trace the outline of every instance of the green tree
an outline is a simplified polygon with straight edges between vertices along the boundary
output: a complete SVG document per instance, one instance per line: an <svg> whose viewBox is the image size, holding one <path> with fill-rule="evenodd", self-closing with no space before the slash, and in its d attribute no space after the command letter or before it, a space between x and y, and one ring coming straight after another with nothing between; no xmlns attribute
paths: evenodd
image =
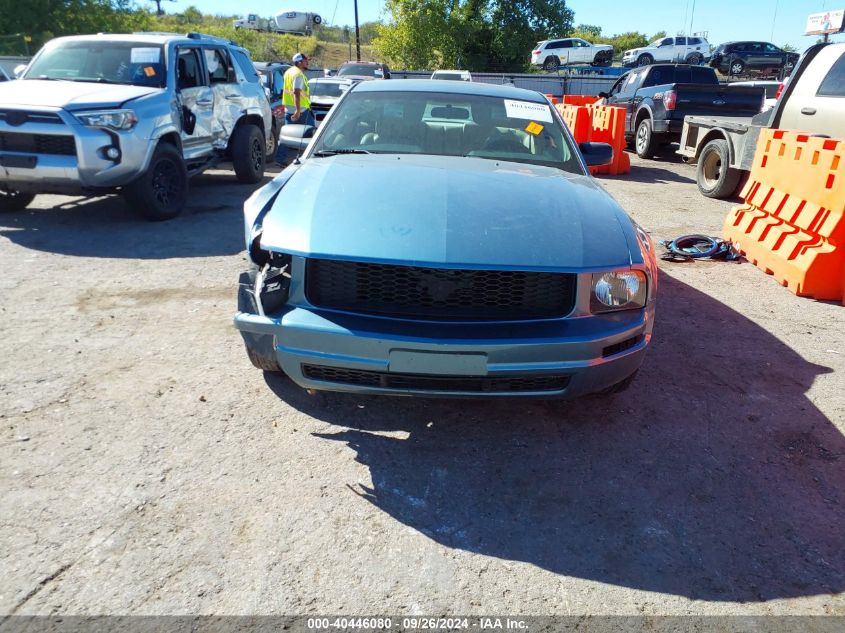
<svg viewBox="0 0 845 633"><path fill-rule="evenodd" d="M785 44L781 46L781 49L787 52L797 52L798 49L794 46L790 44Z"/></svg>
<svg viewBox="0 0 845 633"><path fill-rule="evenodd" d="M551 37L567 36L571 31L574 14L566 5L565 0L386 0L385 6L388 16L388 23L379 27L377 36L373 43L378 54L391 60L395 65L409 69L456 67L479 71L490 70L508 72L524 70L528 64L529 52L537 41Z"/></svg>
<svg viewBox="0 0 845 633"><path fill-rule="evenodd" d="M582 34L578 37L584 37L585 35L589 35L595 38L600 38L602 35L602 27L596 25L580 24L573 30L577 33Z"/></svg>

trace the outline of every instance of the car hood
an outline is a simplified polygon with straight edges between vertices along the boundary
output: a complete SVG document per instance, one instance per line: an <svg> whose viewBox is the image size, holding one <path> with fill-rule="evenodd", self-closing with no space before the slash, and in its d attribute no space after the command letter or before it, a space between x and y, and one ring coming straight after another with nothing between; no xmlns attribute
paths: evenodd
<svg viewBox="0 0 845 633"><path fill-rule="evenodd" d="M113 85L66 81L28 80L17 81L0 84L0 104L11 105L43 106L76 110L93 108L116 107L136 98L161 90L157 88L123 85Z"/></svg>
<svg viewBox="0 0 845 633"><path fill-rule="evenodd" d="M287 180L262 223L262 248L306 256L451 267L508 268L567 271L630 265L633 258L628 243L636 243L631 222L615 201L590 178L547 167L475 158L405 155L345 155L307 159Z"/></svg>

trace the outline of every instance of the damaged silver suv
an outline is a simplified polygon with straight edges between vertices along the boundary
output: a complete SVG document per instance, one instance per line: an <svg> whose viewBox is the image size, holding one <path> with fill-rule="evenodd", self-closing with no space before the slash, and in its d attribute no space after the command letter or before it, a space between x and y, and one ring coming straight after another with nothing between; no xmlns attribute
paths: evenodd
<svg viewBox="0 0 845 633"><path fill-rule="evenodd" d="M137 34L105 34L57 38L46 44L16 81L0 83L0 210L22 210L40 193L95 195L119 191L133 209L149 220L166 220L180 214L186 201L189 177L229 160L240 183L258 183L264 175L266 138L272 133L272 115L269 102L246 50L223 39L192 33L186 35L141 33Z"/></svg>

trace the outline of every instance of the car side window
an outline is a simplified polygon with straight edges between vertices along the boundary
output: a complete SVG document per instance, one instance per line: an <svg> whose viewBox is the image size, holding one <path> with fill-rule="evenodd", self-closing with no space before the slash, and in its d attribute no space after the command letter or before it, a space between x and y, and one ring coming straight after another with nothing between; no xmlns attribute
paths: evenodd
<svg viewBox="0 0 845 633"><path fill-rule="evenodd" d="M565 40L560 42L560 48L572 48L573 44L572 40Z"/></svg>
<svg viewBox="0 0 845 633"><path fill-rule="evenodd" d="M254 66L245 52L238 50L233 50L231 55L240 68L248 82L253 83L260 83L259 75Z"/></svg>
<svg viewBox="0 0 845 633"><path fill-rule="evenodd" d="M180 48L178 52L176 69L177 89L182 90L205 85L205 82L202 77L202 68L200 64L197 50L192 48Z"/></svg>
<svg viewBox="0 0 845 633"><path fill-rule="evenodd" d="M821 83L817 92L817 96L841 97L845 97L845 53L843 53L833 65Z"/></svg>
<svg viewBox="0 0 845 633"><path fill-rule="evenodd" d="M673 38L665 38L660 42L659 47L667 46L671 46L675 43Z"/></svg>
<svg viewBox="0 0 845 633"><path fill-rule="evenodd" d="M204 50L209 80L210 84L221 83L235 83L235 75L234 70L230 65L229 57L224 50L215 48L208 48Z"/></svg>
<svg viewBox="0 0 845 633"><path fill-rule="evenodd" d="M767 53L779 53L782 51L778 47L772 44L767 43L766 45L765 43L765 49Z"/></svg>
<svg viewBox="0 0 845 633"><path fill-rule="evenodd" d="M687 38L685 37L680 37L676 38L675 43L678 45L687 45Z"/></svg>
<svg viewBox="0 0 845 633"><path fill-rule="evenodd" d="M760 42L755 42L753 43L749 43L748 50L751 52L755 53L759 53L763 51L763 47Z"/></svg>

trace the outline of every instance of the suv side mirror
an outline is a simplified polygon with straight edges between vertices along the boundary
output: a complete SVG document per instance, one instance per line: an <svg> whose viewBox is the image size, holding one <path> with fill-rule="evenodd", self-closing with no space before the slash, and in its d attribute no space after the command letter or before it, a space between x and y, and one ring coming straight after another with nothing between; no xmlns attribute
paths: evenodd
<svg viewBox="0 0 845 633"><path fill-rule="evenodd" d="M26 64L20 64L14 68L13 73L15 77L16 78L20 78L25 70L26 70L27 66Z"/></svg>
<svg viewBox="0 0 845 633"><path fill-rule="evenodd" d="M610 96L610 94L606 92L602 91L603 92L599 92L598 95L601 98L606 98Z"/></svg>
<svg viewBox="0 0 845 633"><path fill-rule="evenodd" d="M279 141L282 145L290 149L301 150L305 148L313 137L315 129L314 126L299 124L291 124L284 125L281 129Z"/></svg>

